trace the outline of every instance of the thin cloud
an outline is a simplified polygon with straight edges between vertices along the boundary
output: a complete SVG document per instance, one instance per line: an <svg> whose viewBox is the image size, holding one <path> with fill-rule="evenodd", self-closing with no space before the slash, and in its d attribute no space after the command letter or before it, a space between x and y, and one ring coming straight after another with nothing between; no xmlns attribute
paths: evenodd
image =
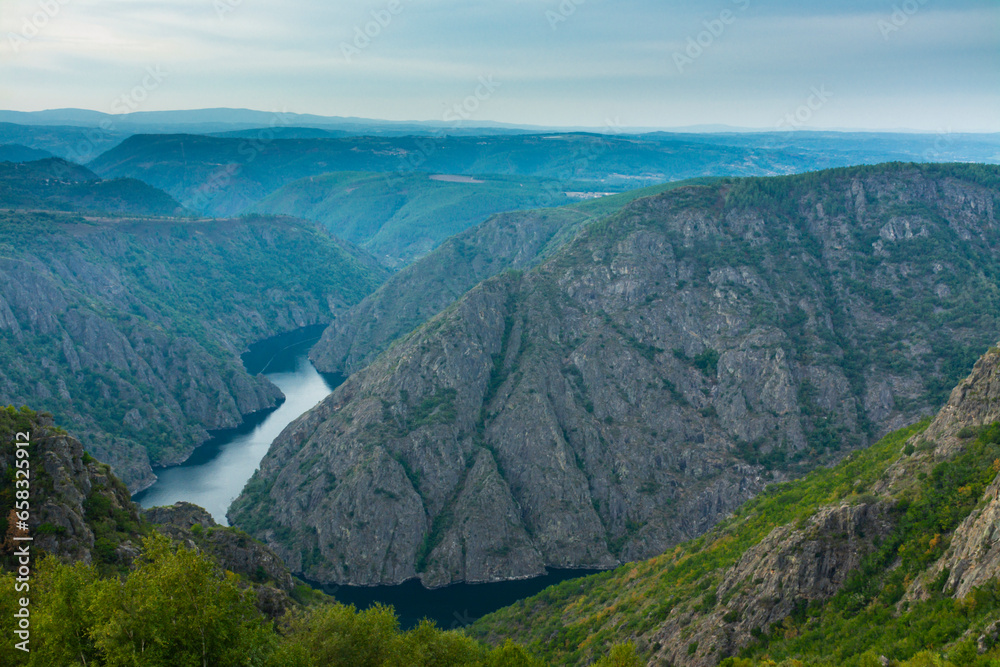
<svg viewBox="0 0 1000 667"><path fill-rule="evenodd" d="M39 9L37 0L8 0L0 20L0 106L25 110L72 106L104 110L152 65L170 72L169 79L144 102L147 110L222 106L269 108L276 102L291 111L404 119L436 119L484 75L494 75L503 86L479 112L479 119L554 125L601 125L607 116L638 126L714 123L768 127L815 86L829 85L834 97L808 123L816 127L906 127L935 130L946 120L953 129L1000 129L1000 7L994 2L963 0L943 4L914 1L915 12L893 18L893 2L842 0L814 5L791 1L730 0L696 6L678 1L542 0L475 1L443 0L355 0L333 3L307 0L66 0L31 40L12 40ZM691 61L679 67L677 53Z"/></svg>

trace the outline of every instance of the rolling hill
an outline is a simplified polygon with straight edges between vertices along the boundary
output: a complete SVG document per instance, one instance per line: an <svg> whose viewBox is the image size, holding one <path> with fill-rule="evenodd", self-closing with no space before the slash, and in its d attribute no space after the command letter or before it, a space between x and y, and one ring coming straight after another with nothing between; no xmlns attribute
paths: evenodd
<svg viewBox="0 0 1000 667"><path fill-rule="evenodd" d="M227 138L186 135L134 135L87 165L103 177L134 177L166 191L190 208L214 215L231 215L243 211L280 187L299 179L336 171L364 171L403 175L415 171L434 174L534 176L547 179L600 183L603 190L627 189L698 176L764 174L807 169L812 162L811 157L702 143L686 139L651 142L640 137L575 133L571 134L458 137L367 137L282 139L265 130L254 138Z"/></svg>
<svg viewBox="0 0 1000 667"><path fill-rule="evenodd" d="M38 150L43 150L54 156L79 163L91 160L113 147L130 135L116 128L113 124L110 128L49 125L23 125L15 123L0 122L0 143L9 144L17 144Z"/></svg>
<svg viewBox="0 0 1000 667"><path fill-rule="evenodd" d="M8 209L83 212L94 214L138 216L184 216L192 214L165 193L136 179L124 178L104 181L85 167L57 158L47 158L23 163L0 162L0 208Z"/></svg>
<svg viewBox="0 0 1000 667"><path fill-rule="evenodd" d="M49 152L12 143L0 145L0 162L27 162L54 157Z"/></svg>
<svg viewBox="0 0 1000 667"><path fill-rule="evenodd" d="M468 177L419 173L391 174L342 172L305 178L286 185L251 207L251 211L267 214L283 214L319 222L333 234L365 249L389 267L403 267L434 249L444 240L481 222L494 213L511 210L563 205L595 194L591 186L523 176L485 176Z"/></svg>

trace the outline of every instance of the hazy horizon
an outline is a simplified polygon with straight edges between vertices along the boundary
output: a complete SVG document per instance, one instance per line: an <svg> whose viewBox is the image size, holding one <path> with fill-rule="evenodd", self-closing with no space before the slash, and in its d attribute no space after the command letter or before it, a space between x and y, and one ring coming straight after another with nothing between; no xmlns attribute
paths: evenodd
<svg viewBox="0 0 1000 667"><path fill-rule="evenodd" d="M808 132L859 133L938 134L1000 134L1000 129L972 129L957 131L945 129L927 129L904 127L840 127L808 126L788 128L739 126L721 123L715 124L698 124L675 126L632 126L623 124L596 126L543 125L534 123L513 123L488 119L466 121L463 126L468 128L508 127L514 129L531 129L536 128L540 131L623 131L632 130L644 132L664 131L713 134L721 133ZM0 109L0 114L8 112L36 114L64 112L89 112L106 114L114 119L126 119L146 113L159 114L218 111L254 112L279 117L284 114L306 117L311 116L331 120L403 124L430 124L447 125L446 120L431 118L402 118L398 119L327 115L295 110L268 111L261 109L222 107L209 107L166 109L145 109L140 112L116 114L94 109L75 107L52 108L24 110L20 109ZM197 122L192 120L187 122L193 124ZM299 128L307 125L294 125Z"/></svg>
<svg viewBox="0 0 1000 667"><path fill-rule="evenodd" d="M554 127L678 128L721 125L758 130L801 129L844 131L999 132L1000 121L1000 5L989 0L956 0L943 7L928 0L835 0L818 7L784 1L724 0L693 6L679 2L575 0L511 0L462 4L454 0L352 0L331 5L307 0L10 0L0 18L0 108L20 111L77 108L113 113L226 107L396 121L432 121L471 125L487 122Z"/></svg>

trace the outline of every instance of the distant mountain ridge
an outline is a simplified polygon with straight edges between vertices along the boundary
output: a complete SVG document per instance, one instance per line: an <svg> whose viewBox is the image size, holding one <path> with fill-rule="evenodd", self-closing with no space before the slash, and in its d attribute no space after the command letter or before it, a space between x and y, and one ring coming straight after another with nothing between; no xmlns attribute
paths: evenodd
<svg viewBox="0 0 1000 667"><path fill-rule="evenodd" d="M103 177L128 177L140 179L171 194L184 205L209 215L228 216L245 211L279 188L299 179L334 172L376 172L397 175L402 182L411 173L524 176L599 184L611 192L697 177L782 175L869 162L906 161L955 161L1000 162L1000 137L950 136L840 135L836 133L793 133L732 135L559 133L468 136L364 136L318 137L264 129L251 136L215 136L160 134L131 136L87 165Z"/></svg>
<svg viewBox="0 0 1000 667"><path fill-rule="evenodd" d="M88 125L95 126L108 121L130 125L246 125L243 129L274 126L277 118L284 126L338 126L384 128L421 128L481 131L495 129L534 132L585 132L602 131L602 127L527 124L482 120L470 120L457 129L453 120L393 120L370 118L331 116L316 114L220 107L216 108L151 111L138 111L125 114L114 114L85 109L71 108L30 111L0 110L0 121L25 124L72 125ZM775 132L773 127L741 127L723 124L698 124L694 125L666 127L619 127L621 131L627 133L665 132L707 134L745 134ZM883 134L934 134L936 130L916 130L905 128L820 128L795 130L798 132L878 133Z"/></svg>
<svg viewBox="0 0 1000 667"><path fill-rule="evenodd" d="M163 189L187 206L212 215L232 215L247 209L280 187L298 179L333 172L378 172L398 176L400 180L415 172L434 174L532 176L539 178L600 183L612 191L698 176L770 173L794 170L796 164L804 168L810 159L790 154L699 143L687 139L652 141L620 136L579 133L575 134L462 137L357 137L304 139L226 138L189 135L134 135L87 165L103 177L133 177Z"/></svg>
<svg viewBox="0 0 1000 667"><path fill-rule="evenodd" d="M123 128L130 128L135 132L147 132L154 128L164 131L220 132L261 128L292 127L320 127L355 132L361 131L376 134L391 133L395 134L411 132L423 133L447 130L456 133L472 132L477 133L536 131L553 129L536 126L480 121L459 127L448 121L400 121L294 113L286 111L265 111L231 108L218 108L164 111L137 111L126 114L113 114L90 110L69 108L29 112L0 110L0 121L28 125L55 125L93 127L112 125Z"/></svg>
<svg viewBox="0 0 1000 667"><path fill-rule="evenodd" d="M17 144L11 143L9 144L0 144L0 162L26 162L54 157L47 151L28 147Z"/></svg>

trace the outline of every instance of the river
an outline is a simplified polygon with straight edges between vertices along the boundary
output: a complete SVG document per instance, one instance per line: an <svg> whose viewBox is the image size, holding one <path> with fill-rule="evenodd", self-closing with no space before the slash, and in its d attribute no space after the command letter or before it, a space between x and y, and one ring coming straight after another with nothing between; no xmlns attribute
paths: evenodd
<svg viewBox="0 0 1000 667"><path fill-rule="evenodd" d="M344 378L319 374L308 360L307 352L318 339L323 327L312 327L254 344L242 360L251 374L262 372L285 393L286 399L276 410L250 416L241 428L215 433L212 439L198 448L184 464L158 470L157 483L132 498L144 508L173 504L179 501L194 503L207 509L219 524L228 525L225 512L257 468L275 437L292 421L326 397ZM486 584L458 584L432 590L423 587L415 580L396 586L359 587L314 585L325 590L340 601L364 609L376 603L394 605L404 630L413 627L423 618L429 618L445 629L461 627L486 614L539 592L545 587L596 571L552 570L546 575L532 579Z"/></svg>
<svg viewBox="0 0 1000 667"><path fill-rule="evenodd" d="M310 581L314 587L322 589L344 604L352 604L361 609L365 609L377 603L394 606L403 630L413 628L424 618L435 621L441 629L459 629L492 612L538 593L547 587L568 580L599 572L598 570L550 569L547 574L530 579L478 584L459 583L435 589L426 589L415 579L399 585L366 587L354 586L320 585Z"/></svg>
<svg viewBox="0 0 1000 667"><path fill-rule="evenodd" d="M215 433L212 439L200 446L184 463L156 471L158 479L152 486L132 498L144 508L174 504L180 500L204 507L220 525L227 525L226 512L252 475L267 452L271 443L288 424L324 399L343 378L336 376L320 374L307 359L308 351L318 338L323 328L311 327L255 344L243 358L244 363L250 373L261 372L282 391L286 399L277 409L248 417L241 427Z"/></svg>

